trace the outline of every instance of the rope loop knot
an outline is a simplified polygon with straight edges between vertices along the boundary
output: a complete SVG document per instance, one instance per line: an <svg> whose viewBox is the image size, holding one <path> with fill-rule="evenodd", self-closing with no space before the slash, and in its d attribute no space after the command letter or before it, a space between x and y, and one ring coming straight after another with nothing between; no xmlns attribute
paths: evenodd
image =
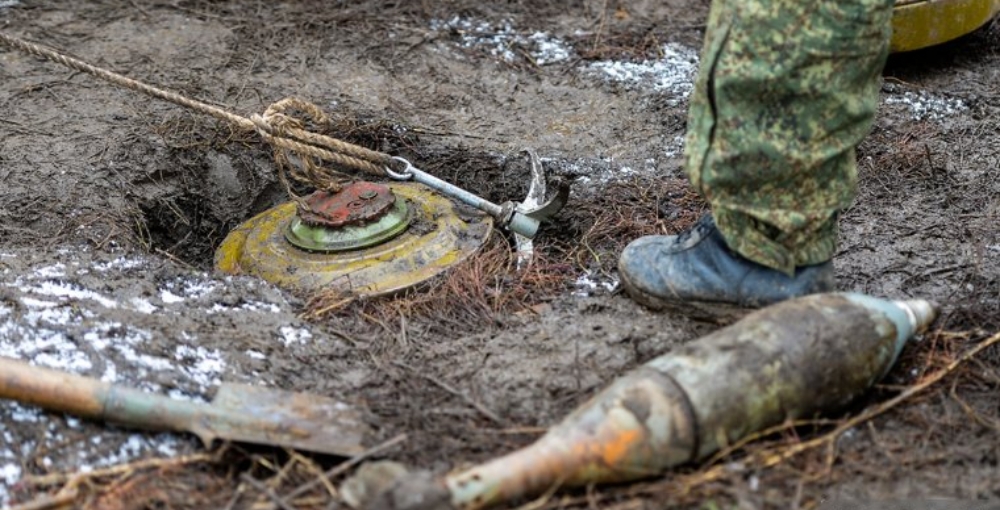
<svg viewBox="0 0 1000 510"><path fill-rule="evenodd" d="M328 162L336 166L356 169L375 176L386 176L385 167L393 162L389 155L342 141L326 135L307 130L305 126L310 123L321 128L330 124L329 117L317 105L296 97L289 97L273 103L261 114L254 114L250 119L259 135L274 148L276 162L279 169L279 176L292 198L299 198L291 191L286 175L294 180L331 193L339 192L345 183L351 180L350 176L341 171L324 167L321 162ZM292 111L303 114L302 118L293 116Z"/></svg>

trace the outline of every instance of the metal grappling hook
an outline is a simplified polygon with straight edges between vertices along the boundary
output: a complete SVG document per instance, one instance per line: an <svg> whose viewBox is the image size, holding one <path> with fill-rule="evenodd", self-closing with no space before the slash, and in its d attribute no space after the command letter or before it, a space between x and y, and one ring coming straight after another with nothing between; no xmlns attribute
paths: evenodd
<svg viewBox="0 0 1000 510"><path fill-rule="evenodd" d="M539 196L539 182L541 195L544 199L544 175L539 175L541 165L533 151L528 150L532 168L532 179L527 199L522 202L507 201L498 205L474 194L422 171L415 167L406 159L396 156L391 159L405 166L401 173L385 167L387 175L392 179L402 181L410 180L427 186L443 194L484 212L493 217L498 224L510 231L530 239L536 235L541 222L551 217L565 205L569 196L569 183L561 182L555 195L549 200L539 205L532 198Z"/></svg>

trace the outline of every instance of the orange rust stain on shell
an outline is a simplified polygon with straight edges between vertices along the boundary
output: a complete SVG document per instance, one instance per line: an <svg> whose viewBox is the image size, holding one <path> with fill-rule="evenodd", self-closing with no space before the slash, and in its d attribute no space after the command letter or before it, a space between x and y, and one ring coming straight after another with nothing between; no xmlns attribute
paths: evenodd
<svg viewBox="0 0 1000 510"><path fill-rule="evenodd" d="M633 445L643 438L640 430L633 429L622 431L614 436L612 441L605 444L600 450L600 455L602 459L607 465L612 466L616 465L624 459L632 449Z"/></svg>

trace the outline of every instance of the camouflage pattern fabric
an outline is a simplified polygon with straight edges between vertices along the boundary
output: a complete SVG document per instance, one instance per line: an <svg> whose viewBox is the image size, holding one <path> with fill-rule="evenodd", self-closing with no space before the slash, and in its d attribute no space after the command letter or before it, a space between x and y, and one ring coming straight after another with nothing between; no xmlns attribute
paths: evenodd
<svg viewBox="0 0 1000 510"><path fill-rule="evenodd" d="M870 131L877 105L880 75L888 54L893 0L714 0L711 8L701 66L689 112L686 161L689 178L711 206L715 220L728 245L746 258L792 275L795 267L830 260L836 251L836 215L854 199L857 176L854 147Z"/></svg>

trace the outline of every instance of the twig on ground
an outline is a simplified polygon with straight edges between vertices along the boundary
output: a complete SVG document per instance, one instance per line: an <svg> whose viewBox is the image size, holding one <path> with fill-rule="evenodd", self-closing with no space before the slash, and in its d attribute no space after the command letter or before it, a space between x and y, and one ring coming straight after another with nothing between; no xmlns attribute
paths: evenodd
<svg viewBox="0 0 1000 510"><path fill-rule="evenodd" d="M159 254L184 267L193 270L197 269L192 265L173 254L160 248L156 248L155 251Z"/></svg>
<svg viewBox="0 0 1000 510"><path fill-rule="evenodd" d="M317 479L321 481L329 496L333 498L339 498L339 492L328 477L324 476L324 471L315 462L292 449L285 449L291 458L296 461Z"/></svg>
<svg viewBox="0 0 1000 510"><path fill-rule="evenodd" d="M563 481L559 481L551 486L546 492L536 499L518 508L518 510L539 510L550 507L550 501L555 494L563 485Z"/></svg>
<svg viewBox="0 0 1000 510"><path fill-rule="evenodd" d="M522 427L516 427L500 429L478 429L478 432L487 434L508 435L541 435L545 433L549 430L547 427L535 427L526 426Z"/></svg>
<svg viewBox="0 0 1000 510"><path fill-rule="evenodd" d="M331 334L349 343L354 347L359 347L363 346L367 342L363 342L351 335L346 332L327 326L325 330Z"/></svg>
<svg viewBox="0 0 1000 510"><path fill-rule="evenodd" d="M78 491L74 488L65 488L54 495L44 495L29 502L9 508L11 510L52 510L70 507L75 504L78 496Z"/></svg>
<svg viewBox="0 0 1000 510"><path fill-rule="evenodd" d="M356 300L356 298L352 296L333 301L332 303L322 305L321 308L315 309L310 309L314 306L318 306L318 301L323 298L316 298L316 305L311 304L307 307L307 311L301 315L301 318L308 320L318 320L322 318L326 315L332 312L340 309L350 304Z"/></svg>
<svg viewBox="0 0 1000 510"><path fill-rule="evenodd" d="M743 438L726 448L720 451L710 458L707 464L712 465L730 455L750 443L771 435L798 427L812 425L816 426L829 425L835 425L837 422L833 420L799 420L784 423L747 436Z"/></svg>
<svg viewBox="0 0 1000 510"><path fill-rule="evenodd" d="M296 510L288 504L285 499L279 496L269 487L260 481L252 477L247 473L245 472L240 474L240 480L250 485L266 496L276 505L283 510Z"/></svg>
<svg viewBox="0 0 1000 510"><path fill-rule="evenodd" d="M212 453L200 453L172 458L161 458L145 459L130 463L117 465L82 473L78 472L72 473L55 473L44 475L26 477L22 483L32 487L50 486L64 483L68 483L75 486L87 480L134 473L133 472L150 468L164 468L199 463L210 463L218 460L218 454Z"/></svg>
<svg viewBox="0 0 1000 510"><path fill-rule="evenodd" d="M978 412L966 401L958 395L956 384L953 384L950 390L950 395L960 406L969 418L985 428L991 429L995 431L1000 431L1000 425L997 421L984 416Z"/></svg>
<svg viewBox="0 0 1000 510"><path fill-rule="evenodd" d="M119 481L127 479L137 472L152 468L165 469L192 464L217 462L219 458L219 453L210 454L202 453L172 458L162 458L146 459L130 463L117 465L84 473L79 472L71 473L54 473L46 475L26 477L21 483L28 487L40 487L62 485L59 491L53 496L44 496L16 508L20 510L47 510L71 506L76 506L80 485L93 485L94 480L111 477L118 477Z"/></svg>

